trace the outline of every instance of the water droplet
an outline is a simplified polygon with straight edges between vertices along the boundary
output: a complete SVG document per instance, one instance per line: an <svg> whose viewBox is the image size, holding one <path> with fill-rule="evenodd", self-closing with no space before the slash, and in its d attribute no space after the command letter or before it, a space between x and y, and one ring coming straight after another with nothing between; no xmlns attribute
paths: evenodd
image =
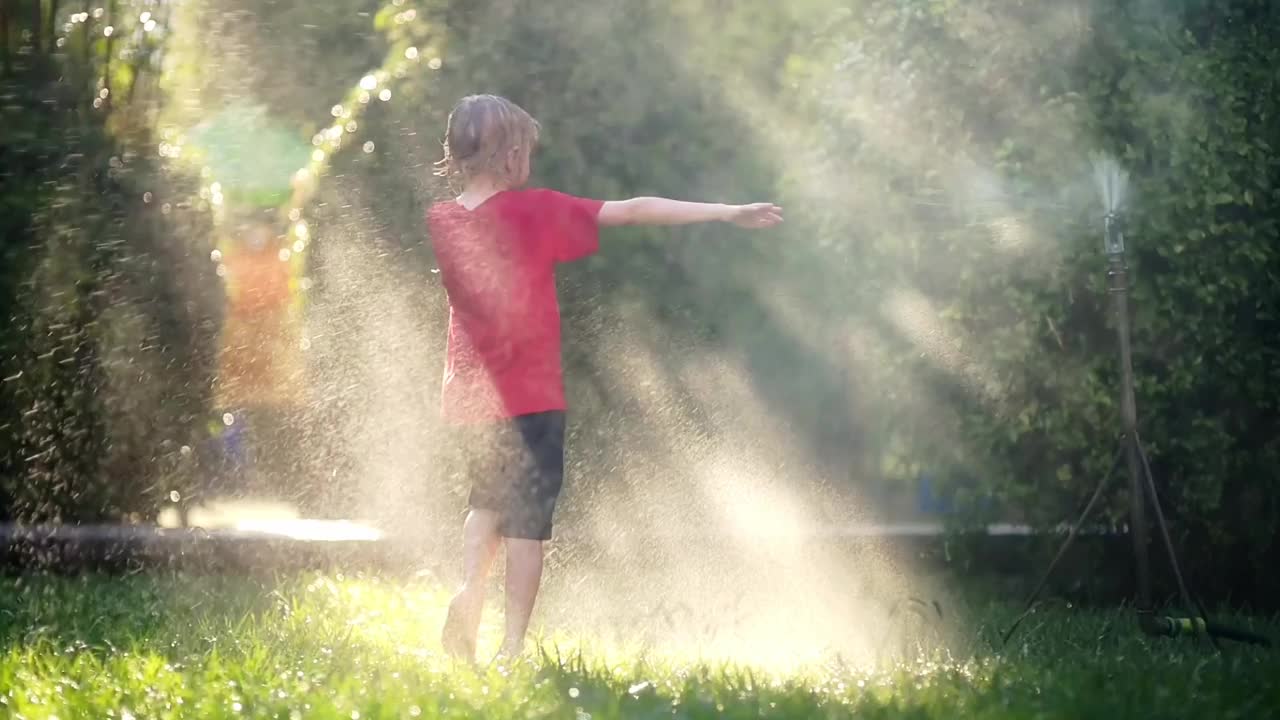
<svg viewBox="0 0 1280 720"><path fill-rule="evenodd" d="M421 710L419 706L415 705L411 705L408 710L410 717L419 717L421 714Z"/></svg>
<svg viewBox="0 0 1280 720"><path fill-rule="evenodd" d="M215 272L218 277L225 277L228 271L225 265L219 264L216 269Z"/></svg>
<svg viewBox="0 0 1280 720"><path fill-rule="evenodd" d="M575 687L571 687L568 692L570 698L575 698L575 699L579 697L580 693L579 689Z"/></svg>
<svg viewBox="0 0 1280 720"><path fill-rule="evenodd" d="M360 87L364 90L374 90L377 86L377 78L373 75L365 75L360 82Z"/></svg>
<svg viewBox="0 0 1280 720"><path fill-rule="evenodd" d="M371 97L368 92L362 91L359 96L358 99L361 104L366 104L370 101Z"/></svg>
<svg viewBox="0 0 1280 720"><path fill-rule="evenodd" d="M188 445L182 445L180 448L180 454L184 456L190 456L192 452L192 448Z"/></svg>
<svg viewBox="0 0 1280 720"><path fill-rule="evenodd" d="M295 236L304 240L309 237L309 228L305 221L298 220L293 227Z"/></svg>
<svg viewBox="0 0 1280 720"><path fill-rule="evenodd" d="M142 12L139 16L139 22L145 23L151 20L152 14L149 12Z"/></svg>
<svg viewBox="0 0 1280 720"><path fill-rule="evenodd" d="M104 36L109 37L113 36L114 30L113 26L106 26L103 30Z"/></svg>
<svg viewBox="0 0 1280 720"><path fill-rule="evenodd" d="M239 702L234 702L232 705L232 710L237 713L241 712L243 708L242 704Z"/></svg>
<svg viewBox="0 0 1280 720"><path fill-rule="evenodd" d="M442 66L442 60L438 57L433 57L428 63L428 67L433 70L439 70Z"/></svg>
<svg viewBox="0 0 1280 720"><path fill-rule="evenodd" d="M356 121L353 120L346 123L345 128L346 132L350 133L354 133L358 130L358 125Z"/></svg>
<svg viewBox="0 0 1280 720"><path fill-rule="evenodd" d="M315 149L312 154L312 158L314 162L319 163L324 162L326 156L325 155L324 151L320 149Z"/></svg>
<svg viewBox="0 0 1280 720"><path fill-rule="evenodd" d="M335 104L331 109L331 115L334 117L340 117L342 114L343 108L341 104Z"/></svg>
<svg viewBox="0 0 1280 720"><path fill-rule="evenodd" d="M100 98L95 98L92 104L95 109L101 108L103 104L103 100Z"/></svg>
<svg viewBox="0 0 1280 720"><path fill-rule="evenodd" d="M222 258L222 254L220 250L214 249L210 254L210 259L214 262L221 262Z"/></svg>
<svg viewBox="0 0 1280 720"><path fill-rule="evenodd" d="M176 503L180 502L181 496L179 492L175 490L169 493L169 498L171 502Z"/></svg>
<svg viewBox="0 0 1280 720"><path fill-rule="evenodd" d="M375 145L373 141L366 141L363 145L362 149L366 153L371 153L375 150Z"/></svg>
<svg viewBox="0 0 1280 720"><path fill-rule="evenodd" d="M153 194L149 191L143 193L143 199L144 203L150 203L153 198Z"/></svg>
<svg viewBox="0 0 1280 720"><path fill-rule="evenodd" d="M156 20L149 20L145 22L144 29L145 32L150 32L154 30L156 26Z"/></svg>
<svg viewBox="0 0 1280 720"><path fill-rule="evenodd" d="M66 45L66 38L59 37L56 42L56 46L60 48Z"/></svg>
<svg viewBox="0 0 1280 720"><path fill-rule="evenodd" d="M300 219L301 215L300 209L295 207L290 209L288 216L290 220L296 222Z"/></svg>
<svg viewBox="0 0 1280 720"><path fill-rule="evenodd" d="M172 208L170 203L164 203L161 209L163 214L169 214Z"/></svg>
<svg viewBox="0 0 1280 720"><path fill-rule="evenodd" d="M284 262L289 260L292 254L288 248L282 248L278 253L278 257L280 261Z"/></svg>
<svg viewBox="0 0 1280 720"><path fill-rule="evenodd" d="M353 710L350 715L351 720L360 720L361 715L358 710Z"/></svg>
<svg viewBox="0 0 1280 720"><path fill-rule="evenodd" d="M385 102L390 100L392 95L390 90L385 88L379 92L379 99Z"/></svg>
<svg viewBox="0 0 1280 720"><path fill-rule="evenodd" d="M95 19L99 19L103 16L104 12L104 8L95 8L93 11L93 16Z"/></svg>
<svg viewBox="0 0 1280 720"><path fill-rule="evenodd" d="M404 54L407 59L414 60L418 59L419 53L417 47L410 47L405 50Z"/></svg>
<svg viewBox="0 0 1280 720"><path fill-rule="evenodd" d="M295 253L301 253L305 248L305 243L301 240L296 240L293 245L292 248Z"/></svg>

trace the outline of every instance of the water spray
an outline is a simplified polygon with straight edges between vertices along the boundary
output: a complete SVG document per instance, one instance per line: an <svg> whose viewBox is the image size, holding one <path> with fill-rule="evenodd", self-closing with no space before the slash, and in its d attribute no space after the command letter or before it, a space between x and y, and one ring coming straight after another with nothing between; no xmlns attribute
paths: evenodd
<svg viewBox="0 0 1280 720"><path fill-rule="evenodd" d="M1123 459L1127 467L1130 480L1130 531L1133 541L1137 590L1137 610L1139 629L1148 636L1174 637L1184 635L1206 637L1216 646L1218 638L1270 647L1270 640L1264 636L1210 621L1202 605L1193 599L1185 583L1160 502L1147 454L1139 437L1132 365L1128 303L1128 268L1125 256L1123 212L1128 194L1128 174L1114 159L1107 156L1095 156L1093 160L1094 176L1102 200L1104 252L1107 258L1108 293L1111 297L1117 334L1121 374L1121 392L1120 401L1122 426L1114 461L1086 505L1078 521L1070 528L1067 538L1030 595L1023 612L1006 631L1002 642L1006 644L1023 620L1028 616L1053 571L1072 543ZM1156 520L1160 538L1169 560L1185 610L1196 615L1188 617L1156 616L1153 605L1148 550L1147 503L1148 499Z"/></svg>

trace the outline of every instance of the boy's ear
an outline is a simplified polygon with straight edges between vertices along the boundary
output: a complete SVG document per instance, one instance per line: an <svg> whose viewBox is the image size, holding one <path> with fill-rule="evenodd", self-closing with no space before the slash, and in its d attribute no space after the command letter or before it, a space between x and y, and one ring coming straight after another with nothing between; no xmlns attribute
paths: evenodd
<svg viewBox="0 0 1280 720"><path fill-rule="evenodd" d="M508 158L508 167L514 170L519 171L525 163L531 159L525 152L523 146L516 146L511 149Z"/></svg>

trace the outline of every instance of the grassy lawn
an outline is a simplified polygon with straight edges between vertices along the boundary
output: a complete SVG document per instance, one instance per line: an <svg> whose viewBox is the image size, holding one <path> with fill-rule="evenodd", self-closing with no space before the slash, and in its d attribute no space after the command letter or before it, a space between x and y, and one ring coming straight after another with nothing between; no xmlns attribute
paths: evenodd
<svg viewBox="0 0 1280 720"><path fill-rule="evenodd" d="M1034 616L1008 650L995 653L990 642L1013 615L1013 607L999 602L969 606L961 618L947 618L947 632L923 630L885 650L878 661L849 665L837 658L796 667L743 666L596 643L591 637L542 637L537 652L507 667L464 668L440 657L437 635L444 604L444 592L427 582L313 575L263 582L244 578L135 575L125 579L29 577L0 579L0 716L28 718L438 718L1049 718L1263 718L1280 716L1280 652L1226 645L1220 655L1195 640L1146 640L1136 633L1130 612L1051 609ZM1242 624L1279 636L1276 620L1236 618ZM494 645L496 627L488 626L483 641Z"/></svg>

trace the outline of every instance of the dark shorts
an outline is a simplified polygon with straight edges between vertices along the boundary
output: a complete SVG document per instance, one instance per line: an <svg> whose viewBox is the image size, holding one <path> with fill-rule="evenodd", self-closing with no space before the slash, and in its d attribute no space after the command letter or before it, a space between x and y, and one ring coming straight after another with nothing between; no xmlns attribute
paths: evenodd
<svg viewBox="0 0 1280 720"><path fill-rule="evenodd" d="M499 516L499 532L503 537L538 540L551 539L553 513L563 483L564 465L565 412L554 411L516 417L508 420L461 428L460 438L471 484L469 505L473 508L495 511Z"/></svg>

